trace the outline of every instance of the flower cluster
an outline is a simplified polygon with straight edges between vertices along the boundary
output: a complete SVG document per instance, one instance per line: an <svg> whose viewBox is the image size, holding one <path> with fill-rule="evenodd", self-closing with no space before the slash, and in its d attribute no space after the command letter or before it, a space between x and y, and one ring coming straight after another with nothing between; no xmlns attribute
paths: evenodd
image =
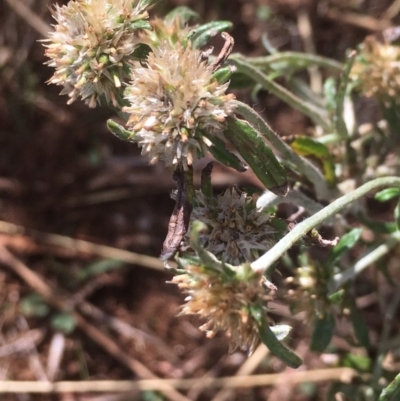
<svg viewBox="0 0 400 401"><path fill-rule="evenodd" d="M206 224L208 228L208 232L202 233L200 237L203 246L218 257L228 263L235 264L254 261L260 254L266 252L274 243L273 239L277 229L271 225L274 218L271 214L262 212L257 208L255 197L249 196L244 192L241 192L235 188L226 190L223 194L215 198L209 198L199 191L196 192L195 205L192 214L192 220L198 220Z"/></svg>
<svg viewBox="0 0 400 401"><path fill-rule="evenodd" d="M208 135L217 136L222 135L224 128L224 122L227 116L234 112L230 102L235 96L225 93L229 83L220 84L213 75L213 71L201 51L191 48L190 43L185 47L179 43L174 44L164 41L149 54L145 65L135 64L131 72L131 81L125 92L125 97L129 104L124 110L129 114L128 129L133 132L132 139L142 147L142 154L149 155L151 163L155 163L162 158L167 166L177 165L186 169L192 164L194 160L203 155L212 142L202 134L206 131Z"/></svg>
<svg viewBox="0 0 400 401"><path fill-rule="evenodd" d="M121 103L122 81L127 75L134 59L133 54L139 43L137 32L139 28L150 28L147 21L148 15L141 0L78 0L69 2L65 7L56 5L53 11L53 16L57 22L54 32L50 32L46 52L46 56L50 58L48 64L57 70L48 82L63 86L62 94L66 94L70 97L69 104L80 98L86 102L90 107L95 107L103 96L107 103L119 107Z"/></svg>
<svg viewBox="0 0 400 401"><path fill-rule="evenodd" d="M181 314L194 314L199 316L207 322L199 328L207 333L207 337L212 337L219 331L225 331L231 341L230 348L231 352L238 348L246 351L251 354L259 342L258 323L252 315L252 308L257 307L267 312L266 303L269 298L264 283L263 272L254 272L248 264L233 266L225 265L221 269L198 261L192 260L184 263L184 272L173 277L172 281L187 295L186 302L182 308ZM182 264L182 258L177 262Z"/></svg>
<svg viewBox="0 0 400 401"><path fill-rule="evenodd" d="M296 287L288 292L289 297L292 302L292 309L293 313L297 313L303 310L306 314L306 320L310 322L314 320L316 317L320 319L329 311L332 305L332 301L328 297L329 292L327 286L328 282L331 277L329 269L323 267L316 260L306 266L301 267L297 269L293 277L289 277L286 281L294 285Z"/></svg>
<svg viewBox="0 0 400 401"><path fill-rule="evenodd" d="M352 68L350 76L367 96L377 96L380 100L385 102L389 98L398 98L400 95L400 47L380 40L374 36L370 36L364 42L361 47L359 54L353 67Z"/></svg>

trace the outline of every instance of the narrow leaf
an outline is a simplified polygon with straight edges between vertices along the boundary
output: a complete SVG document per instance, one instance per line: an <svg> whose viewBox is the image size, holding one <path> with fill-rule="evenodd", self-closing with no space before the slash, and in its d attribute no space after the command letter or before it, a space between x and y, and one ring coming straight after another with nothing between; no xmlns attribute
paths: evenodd
<svg viewBox="0 0 400 401"><path fill-rule="evenodd" d="M385 202L389 201L394 198L399 196L400 194L400 189L398 188L387 188L375 194L374 199L379 201L380 202Z"/></svg>
<svg viewBox="0 0 400 401"><path fill-rule="evenodd" d="M363 230L362 228L356 228L345 234L341 239L340 239L338 243L331 251L326 262L326 266L330 266L337 262L343 255L354 247L358 241L360 237Z"/></svg>
<svg viewBox="0 0 400 401"><path fill-rule="evenodd" d="M395 378L382 392L378 400L379 401L398 401L400 398L400 374L398 374Z"/></svg>
<svg viewBox="0 0 400 401"><path fill-rule="evenodd" d="M280 196L285 196L288 190L288 184L285 170L261 136L248 122L231 117L227 119L227 129L224 133L225 137L230 141L267 189Z"/></svg>
<svg viewBox="0 0 400 401"><path fill-rule="evenodd" d="M207 23L196 28L195 32L191 38L192 44L194 48L200 48L206 45L212 37L221 32L223 32L231 29L233 25L230 21L213 21L208 23Z"/></svg>
<svg viewBox="0 0 400 401"><path fill-rule="evenodd" d="M258 328L261 341L267 346L271 353L281 360L290 367L294 368L298 368L303 362L301 358L292 351L283 345L278 339L266 321L266 319L261 309L259 308L255 308L251 311L253 316L259 324Z"/></svg>
<svg viewBox="0 0 400 401"><path fill-rule="evenodd" d="M127 130L123 127L112 120L110 119L108 120L107 121L107 127L111 133L118 137L120 139L124 141L133 141L134 136L135 138L135 133L131 132Z"/></svg>
<svg viewBox="0 0 400 401"><path fill-rule="evenodd" d="M370 344L368 332L368 328L364 321L360 312L354 302L352 302L350 308L350 318L357 338L361 346L366 347L364 348L369 348Z"/></svg>
<svg viewBox="0 0 400 401"><path fill-rule="evenodd" d="M225 144L221 139L215 137L209 136L211 137L207 137L213 144L213 146L209 147L209 151L216 160L222 164L228 167L233 168L239 172L243 172L247 170L247 168L239 158L234 154L227 150Z"/></svg>
<svg viewBox="0 0 400 401"><path fill-rule="evenodd" d="M327 313L322 319L316 318L310 346L310 350L317 352L323 352L330 342L334 332L335 323L333 315L331 313Z"/></svg>

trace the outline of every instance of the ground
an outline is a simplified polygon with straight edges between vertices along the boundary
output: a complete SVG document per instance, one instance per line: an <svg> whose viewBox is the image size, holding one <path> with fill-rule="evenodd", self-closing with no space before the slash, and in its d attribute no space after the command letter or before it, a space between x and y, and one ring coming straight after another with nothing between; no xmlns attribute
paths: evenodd
<svg viewBox="0 0 400 401"><path fill-rule="evenodd" d="M45 63L40 22L52 24L48 8L52 0L26 2L7 0L0 5L0 241L4 253L0 259L0 380L126 380L155 377L177 379L219 377L235 375L248 357L239 350L230 355L224 333L209 340L197 327L202 323L194 318L177 316L184 298L169 281L171 274L155 259L151 268L144 263L127 263L132 256L113 254L109 248L95 247L83 252L82 243L69 242L68 237L158 258L167 230L168 220L174 205L169 192L175 188L170 171L159 165L150 167L134 145L122 142L107 131L104 121L114 113L100 108L90 110L80 101L68 106L58 87L45 84L53 72ZM379 20L392 1L380 0L350 1L286 0L162 1L151 13L162 15L174 6L187 5L199 13L202 22L225 18L233 22L234 51L249 55L266 54L261 38L266 33L272 45L280 49L304 51L304 42L299 32L299 15L308 16L312 25L314 51L338 60L345 60L346 52L381 27ZM285 379L270 386L240 388L223 398L214 398L218 392L209 385L192 385L185 393L190 400L319 400L326 391L326 384L311 384L312 377L300 385L291 382L291 371L277 360L257 351L260 359L246 374L287 373ZM309 120L267 93L261 92L255 106L281 136L305 133L312 124ZM290 344L305 360L305 371L324 368L330 355L321 356L307 350L311 330L299 317L290 317L284 301L280 300L272 309L273 320L293 325ZM2 400L137 400L139 395L101 397L90 393L79 395L71 392L60 395L2 395ZM250 173L240 175L217 165L213 179L220 190L234 183L240 186L260 185ZM379 331L379 321L375 320L376 301L366 299L364 310L373 338ZM344 322L341 335L335 339L338 355L344 346L341 337L347 336ZM140 400L161 400L156 392L146 392ZM237 92L239 98L253 102L248 92ZM78 323L75 329L69 330L72 315ZM206 162L202 160L196 168L197 183L199 172ZM30 16L20 4L27 6L35 15ZM46 302L37 297L46 293Z"/></svg>

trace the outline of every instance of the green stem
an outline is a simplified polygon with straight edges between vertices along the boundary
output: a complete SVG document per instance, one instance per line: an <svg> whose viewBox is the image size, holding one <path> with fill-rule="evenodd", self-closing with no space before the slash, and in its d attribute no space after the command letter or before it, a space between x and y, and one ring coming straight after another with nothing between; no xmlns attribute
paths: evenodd
<svg viewBox="0 0 400 401"><path fill-rule="evenodd" d="M332 128L326 111L296 96L291 92L271 79L258 68L249 63L245 60L241 58L229 58L230 62L237 68L238 72L241 72L248 76L256 82L262 85L262 87L268 90L283 101L295 109L310 117L314 122L322 127L327 132L331 132Z"/></svg>
<svg viewBox="0 0 400 401"><path fill-rule="evenodd" d="M380 396L378 401L395 401L400 394L400 374L398 374L395 378L389 385L386 389L383 390Z"/></svg>
<svg viewBox="0 0 400 401"><path fill-rule="evenodd" d="M332 59L311 54L306 53L294 52L289 51L287 52L281 52L273 54L268 56L260 57L246 57L246 61L251 64L260 68L265 67L271 68L271 64L285 62L291 65L302 67L307 67L311 65L316 65L324 67L338 71L342 71L343 67L343 64ZM232 54L229 58L239 58L242 56L239 54Z"/></svg>
<svg viewBox="0 0 400 401"><path fill-rule="evenodd" d="M259 132L269 141L272 146L282 157L283 161L292 165L305 177L314 185L315 190L318 199L331 199L332 195L332 191L328 187L324 177L317 167L307 160L301 157L275 133L263 119L249 106L239 101L232 101L235 107L235 111L242 116Z"/></svg>
<svg viewBox="0 0 400 401"><path fill-rule="evenodd" d="M382 244L370 252L356 263L342 272L335 274L332 278L328 284L328 289L329 287L331 293L336 292L343 284L352 279L370 265L381 258L386 254L400 242L400 231L396 231L390 235L385 243Z"/></svg>
<svg viewBox="0 0 400 401"><path fill-rule="evenodd" d="M293 245L307 233L314 228L330 217L334 215L372 190L384 186L400 187L400 178L396 177L382 177L369 182L365 184L348 194L344 195L327 206L324 209L298 224L282 239L270 250L250 265L255 271L260 270L267 271L270 266L275 262Z"/></svg>

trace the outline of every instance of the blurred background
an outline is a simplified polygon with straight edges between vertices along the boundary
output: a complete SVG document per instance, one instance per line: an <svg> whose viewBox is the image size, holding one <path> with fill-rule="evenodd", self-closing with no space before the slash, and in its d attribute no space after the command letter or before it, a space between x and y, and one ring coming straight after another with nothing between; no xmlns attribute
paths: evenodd
<svg viewBox="0 0 400 401"><path fill-rule="evenodd" d="M135 145L121 142L107 131L105 121L114 114L105 108L88 109L81 101L66 106L67 96L59 96L60 88L46 83L54 71L45 64L43 40L53 23L50 11L52 0L3 0L0 4L0 383L13 380L52 381L122 380L160 378L178 379L197 378L194 382L185 384L184 396L169 388L163 392L148 390L121 395L112 386L102 394L87 392L75 393L73 385L68 392L53 395L21 393L1 394L1 400L100 400L238 400L301 401L322 399L329 383L337 377L318 383L318 369L325 367L336 354L322 356L308 351L309 331L299 316L291 317L284 300L274 303L273 320L294 326L289 344L305 359L304 372L313 371L312 377L305 376L301 383L290 380L292 369L287 369L264 349L258 349L251 359L239 350L229 355L226 338L222 334L210 340L197 327L202 323L193 318L177 317L183 298L174 286L165 282L171 278L158 260L174 203L169 195L174 186L169 170L160 165L149 167ZM253 56L267 54L262 38L265 34L276 49L312 52L343 61L347 49L356 47L368 34L374 33L396 22L398 1L376 0L175 0L163 0L150 12L161 17L175 6L189 6L198 13L201 22L223 19L233 21L234 51ZM254 105L280 135L306 134L311 124L308 119L266 92L260 92L256 101L245 91L238 91L237 97ZM234 184L241 186L260 186L250 173L240 175L217 165L212 180L220 190ZM248 376L247 387L219 390L201 380L244 374ZM252 384L251 375L284 373L270 385ZM374 309L364 312L374 336ZM203 160L196 168L196 175L209 160ZM338 336L335 340L339 351L344 342ZM365 119L374 119L373 113L369 112ZM220 41L215 39L215 48L219 50Z"/></svg>

